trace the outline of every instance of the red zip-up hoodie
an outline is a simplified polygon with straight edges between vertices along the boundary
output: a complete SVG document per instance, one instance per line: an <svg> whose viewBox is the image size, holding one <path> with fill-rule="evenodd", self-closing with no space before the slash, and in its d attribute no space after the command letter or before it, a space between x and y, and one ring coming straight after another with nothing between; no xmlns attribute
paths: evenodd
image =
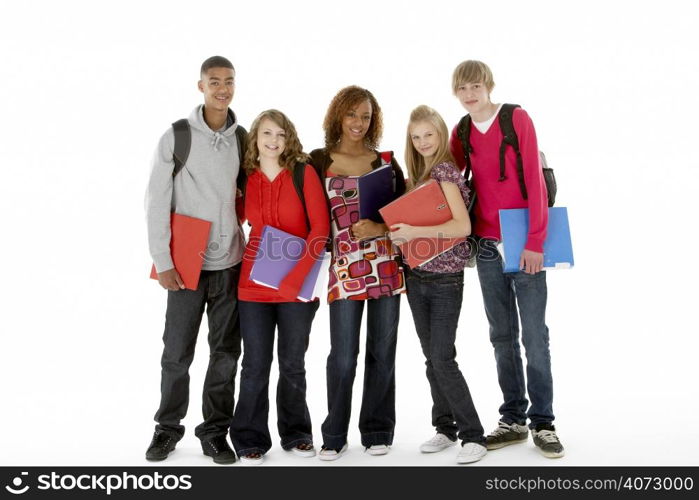
<svg viewBox="0 0 699 500"><path fill-rule="evenodd" d="M303 205L295 189L291 172L284 168L272 182L258 169L248 176L245 192L245 215L252 226L248 243L245 248L237 297L241 300L259 302L302 302L296 298L303 283L315 260L325 252L325 239L329 233L329 214L324 191L317 174L311 165L305 165L303 191L310 224L310 232L307 228ZM307 251L288 275L282 281L278 290L256 284L248 278L257 254L264 225L269 225L299 237L306 238Z"/></svg>
<svg viewBox="0 0 699 500"><path fill-rule="evenodd" d="M518 139L523 162L524 179L527 192L528 200L524 199L520 190L516 164L516 155L512 147L507 146L505 157L505 181L499 182L500 168L499 151L503 136L497 117L484 135L472 123L470 137L472 149L471 157L473 184L477 199L474 209L476 221L473 234L483 237L501 239L499 216L499 209L529 208L529 232L525 248L535 252L543 253L543 244L546 237L548 218L548 199L541 166L535 130L529 115L522 108L516 108L513 113L512 120ZM457 133L458 125L453 128L450 140L450 148L459 168L463 171L466 167L462 145Z"/></svg>

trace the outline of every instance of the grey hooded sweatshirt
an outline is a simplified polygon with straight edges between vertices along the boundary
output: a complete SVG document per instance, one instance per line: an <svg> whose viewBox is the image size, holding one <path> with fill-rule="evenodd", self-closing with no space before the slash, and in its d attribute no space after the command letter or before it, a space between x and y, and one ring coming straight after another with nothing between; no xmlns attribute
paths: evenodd
<svg viewBox="0 0 699 500"><path fill-rule="evenodd" d="M235 130L238 125L235 119L218 131L211 130L203 118L203 104L192 111L188 119L190 125L192 140L190 152L185 165L173 180L172 174L174 169L173 153L174 147L174 133L171 127L161 137L153 158L151 173L146 195L146 214L150 253L158 273L174 268L170 250L170 222L171 212L207 220L212 223L202 270L222 270L241 262L244 249L244 236L238 221L235 208L236 181L240 166Z"/></svg>

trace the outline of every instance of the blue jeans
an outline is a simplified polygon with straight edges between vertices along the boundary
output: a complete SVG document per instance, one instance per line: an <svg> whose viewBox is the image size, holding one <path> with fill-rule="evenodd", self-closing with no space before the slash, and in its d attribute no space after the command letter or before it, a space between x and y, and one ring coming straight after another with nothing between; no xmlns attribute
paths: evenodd
<svg viewBox="0 0 699 500"><path fill-rule="evenodd" d="M209 361L203 388L202 404L203 422L196 427L195 434L201 440L227 434L234 405L235 377L237 369L237 362L241 352L237 294L240 264L227 269L216 271L202 271L197 290L168 291L166 318L163 340L164 346L161 362L161 401L154 418L157 422L156 431L166 433L177 440L183 438L185 427L179 423L186 416L189 400L189 368L193 360L197 338L205 308L208 316Z"/></svg>
<svg viewBox="0 0 699 500"><path fill-rule="evenodd" d="M240 301L241 332L243 341L243 356L239 398L231 424L230 432L231 440L238 455L257 453L265 454L271 447L271 438L268 426L269 400L268 395L269 379L273 355L275 329L278 328L277 349L279 368L276 402L277 408L277 425L283 449L288 450L301 443L312 443L312 425L306 401L306 375L304 359L308 345L312 322L319 305L318 301L303 303L290 302L280 303L268 303Z"/></svg>
<svg viewBox="0 0 699 500"><path fill-rule="evenodd" d="M484 443L485 439L482 426L473 402L469 389L456 361L455 339L462 302L464 271L453 273L437 273L410 269L406 269L406 277L409 303L417 332L426 361L426 373L430 388L433 402L432 413L432 424L436 430L454 440L458 437L463 442L471 442Z"/></svg>
<svg viewBox="0 0 699 500"><path fill-rule="evenodd" d="M550 423L555 419L552 408L553 388L549 347L549 332L545 322L547 296L546 273L542 271L533 275L522 272L504 273L502 259L490 240L482 239L477 259L477 267L486 313L490 327L490 339L494 349L499 383L505 400L499 410L504 422L524 424L528 416L532 428L541 423ZM527 358L526 377L526 389L531 401L530 408L525 391L525 380L522 359L520 354L519 327L520 320L522 328L522 340Z"/></svg>
<svg viewBox="0 0 699 500"><path fill-rule="evenodd" d="M330 320L331 348L326 367L328 415L321 427L325 448L339 449L346 443L351 411L352 391L359 349L360 329L365 302L368 303L366 351L363 394L359 422L362 445L366 447L382 444L392 445L395 422L395 358L400 306L400 294L376 299L360 300L338 299L330 304Z"/></svg>

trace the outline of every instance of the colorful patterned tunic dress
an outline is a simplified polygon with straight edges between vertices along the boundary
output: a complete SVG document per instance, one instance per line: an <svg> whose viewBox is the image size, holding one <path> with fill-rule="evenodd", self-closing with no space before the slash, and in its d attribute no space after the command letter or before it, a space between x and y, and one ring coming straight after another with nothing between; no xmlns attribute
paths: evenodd
<svg viewBox="0 0 699 500"><path fill-rule="evenodd" d="M359 200L357 187L358 176L335 176L328 172L325 181L330 207L331 230L333 241L333 257L330 269L328 288L328 304L338 299L364 300L391 296L405 291L405 281L400 254L389 238L383 237L361 241L352 237L351 225L359 221Z"/></svg>

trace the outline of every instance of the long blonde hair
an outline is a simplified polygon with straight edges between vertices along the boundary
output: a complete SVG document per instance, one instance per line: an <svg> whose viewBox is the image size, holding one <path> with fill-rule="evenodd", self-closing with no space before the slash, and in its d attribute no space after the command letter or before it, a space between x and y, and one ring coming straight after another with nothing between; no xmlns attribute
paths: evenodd
<svg viewBox="0 0 699 500"><path fill-rule="evenodd" d="M447 127L443 119L435 109L425 105L420 105L414 109L411 113L406 135L405 159L411 186L413 188L417 186L428 178L433 167L438 164L445 162L455 163L449 148L449 135ZM432 124L437 132L439 140L439 144L430 164L426 165L425 158L414 148L412 140L410 130L413 125L423 121Z"/></svg>

